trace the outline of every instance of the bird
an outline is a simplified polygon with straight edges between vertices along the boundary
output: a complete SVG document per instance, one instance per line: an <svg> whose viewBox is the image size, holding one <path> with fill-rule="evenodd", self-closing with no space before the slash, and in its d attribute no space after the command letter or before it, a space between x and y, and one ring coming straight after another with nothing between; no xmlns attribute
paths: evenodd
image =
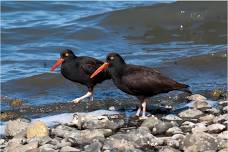
<svg viewBox="0 0 228 152"><path fill-rule="evenodd" d="M81 103L79 102L86 98L91 98L88 100L92 101L94 100L93 95L93 91L96 84L101 83L105 80L111 79L111 78L110 74L106 71L101 72L98 76L92 79L91 80L90 76L97 68L101 66L104 62L101 61L91 57L85 56L76 56L73 52L73 51L69 49L65 49L60 53L60 57L53 66L52 66L50 71L53 72L57 67L61 65L61 74L67 79L71 81L79 83L86 86L88 90L86 94L78 98L71 100L75 103Z"/></svg>
<svg viewBox="0 0 228 152"><path fill-rule="evenodd" d="M127 64L121 56L117 53L109 53L106 58L106 62L97 69L90 77L90 78L94 78L98 74L104 70L108 69L109 72L113 81L117 88L126 93L134 96L137 97L140 102L139 107L136 113L136 116L140 116L141 111L142 111L142 115L141 119L145 119L147 118L146 113L146 106L148 101L150 97L157 95L161 93L167 93L174 90L178 90L186 92L191 94L191 92L188 85L176 82L176 81L166 76L156 69L139 65Z"/></svg>

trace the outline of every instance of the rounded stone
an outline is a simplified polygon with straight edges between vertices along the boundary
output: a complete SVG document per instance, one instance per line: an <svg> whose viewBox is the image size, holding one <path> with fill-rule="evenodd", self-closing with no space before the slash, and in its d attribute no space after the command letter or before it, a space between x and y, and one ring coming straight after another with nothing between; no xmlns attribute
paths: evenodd
<svg viewBox="0 0 228 152"><path fill-rule="evenodd" d="M27 138L29 139L35 137L41 137L48 136L49 132L48 128L44 122L40 121L36 121L32 123L32 125L31 123L27 129Z"/></svg>

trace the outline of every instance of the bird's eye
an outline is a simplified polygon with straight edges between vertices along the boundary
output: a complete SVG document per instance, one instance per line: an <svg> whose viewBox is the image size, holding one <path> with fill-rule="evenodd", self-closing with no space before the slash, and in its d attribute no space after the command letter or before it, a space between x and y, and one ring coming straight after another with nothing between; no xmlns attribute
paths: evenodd
<svg viewBox="0 0 228 152"><path fill-rule="evenodd" d="M112 56L111 55L110 60L114 60L114 57Z"/></svg>
<svg viewBox="0 0 228 152"><path fill-rule="evenodd" d="M69 55L69 53L65 53L65 56L68 57Z"/></svg>

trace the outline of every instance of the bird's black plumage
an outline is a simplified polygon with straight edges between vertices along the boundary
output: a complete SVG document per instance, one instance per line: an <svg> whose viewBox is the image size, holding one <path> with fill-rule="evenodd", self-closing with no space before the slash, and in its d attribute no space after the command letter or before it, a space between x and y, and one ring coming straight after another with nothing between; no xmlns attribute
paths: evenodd
<svg viewBox="0 0 228 152"><path fill-rule="evenodd" d="M103 71L97 75L98 76L90 80L90 75L100 66L104 63L103 62L94 58L85 56L76 56L71 50L67 49L60 53L60 59L62 59L63 60L61 64L61 74L67 79L81 84L87 86L88 90L88 91L92 92L95 85L104 81L111 78L108 72L107 71ZM56 67L55 68L51 70L53 71Z"/></svg>
<svg viewBox="0 0 228 152"><path fill-rule="evenodd" d="M168 77L164 75L157 70L152 68L137 65L127 64L126 64L122 57L119 54L115 53L111 53L107 56L106 60L108 65L108 70L110 73L112 77L112 79L114 83L119 89L128 94L133 95L137 97L143 102L146 98L162 93L167 93L170 91L177 90L184 91L190 93L192 92L187 88L190 86L180 83L179 83Z"/></svg>

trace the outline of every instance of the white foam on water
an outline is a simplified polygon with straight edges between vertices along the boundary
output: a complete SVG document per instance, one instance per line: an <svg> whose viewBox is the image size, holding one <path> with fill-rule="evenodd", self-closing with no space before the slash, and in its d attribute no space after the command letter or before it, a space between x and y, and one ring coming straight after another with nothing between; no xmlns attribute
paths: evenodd
<svg viewBox="0 0 228 152"><path fill-rule="evenodd" d="M69 123L73 119L73 115L76 113L61 113L63 114L59 114L51 116L47 116L39 118L34 119L30 120L33 122L39 120L47 124L48 127L51 127L55 125ZM102 110L98 110L94 111L85 113L87 112L78 112L78 114L82 114L94 116L111 115L119 114L120 113L116 111ZM7 123L8 122L4 122L1 126L0 124L0 135L4 135L5 133L5 126Z"/></svg>

